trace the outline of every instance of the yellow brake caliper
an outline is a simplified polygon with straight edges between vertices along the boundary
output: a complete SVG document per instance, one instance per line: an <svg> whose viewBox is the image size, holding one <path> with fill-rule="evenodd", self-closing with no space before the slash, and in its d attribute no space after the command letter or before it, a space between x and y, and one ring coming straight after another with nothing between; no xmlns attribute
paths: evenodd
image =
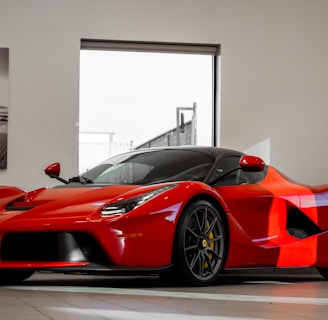
<svg viewBox="0 0 328 320"><path fill-rule="evenodd" d="M214 235L212 231L211 231L208 236L208 240L212 240L214 237ZM214 242L212 241L213 242L209 242L209 246L213 251L214 249ZM204 261L204 267L205 269L208 268L208 264L207 261ZM209 222L210 221L206 220L206 228L209 228ZM213 257L212 253L209 253L208 255L210 260L212 260L212 255Z"/></svg>

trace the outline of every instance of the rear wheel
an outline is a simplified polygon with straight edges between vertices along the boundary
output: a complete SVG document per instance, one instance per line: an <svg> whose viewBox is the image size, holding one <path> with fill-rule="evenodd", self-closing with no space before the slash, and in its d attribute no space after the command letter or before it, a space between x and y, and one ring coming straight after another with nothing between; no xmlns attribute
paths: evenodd
<svg viewBox="0 0 328 320"><path fill-rule="evenodd" d="M0 269L0 285L15 284L19 283L28 278L34 274L34 271L26 270L18 270L4 269Z"/></svg>
<svg viewBox="0 0 328 320"><path fill-rule="evenodd" d="M224 265L227 253L227 233L225 229L225 225L220 214L213 204L204 200L196 200L186 207L182 214L178 224L175 238L173 262L174 264L172 272L173 280L177 280L186 284L194 286L204 286L212 284L217 278Z"/></svg>

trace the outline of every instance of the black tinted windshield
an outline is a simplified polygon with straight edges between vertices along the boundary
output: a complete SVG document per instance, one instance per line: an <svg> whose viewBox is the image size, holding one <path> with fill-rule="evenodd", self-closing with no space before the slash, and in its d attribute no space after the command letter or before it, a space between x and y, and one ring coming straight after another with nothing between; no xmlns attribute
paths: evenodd
<svg viewBox="0 0 328 320"><path fill-rule="evenodd" d="M83 177L91 180L95 183L112 184L140 184L140 185L172 181L194 180L203 181L212 166L214 161L214 157L208 154L194 150L178 149L164 149L160 150L155 150L139 152L133 152L111 158L94 168L83 174Z"/></svg>

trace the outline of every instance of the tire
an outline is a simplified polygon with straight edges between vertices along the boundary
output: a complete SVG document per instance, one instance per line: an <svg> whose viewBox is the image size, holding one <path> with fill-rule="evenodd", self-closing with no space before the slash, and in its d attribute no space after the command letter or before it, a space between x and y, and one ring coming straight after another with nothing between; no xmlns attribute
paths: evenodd
<svg viewBox="0 0 328 320"><path fill-rule="evenodd" d="M34 271L26 270L14 270L4 269L0 269L0 285L3 285L16 284L21 282L32 276L34 273Z"/></svg>
<svg viewBox="0 0 328 320"><path fill-rule="evenodd" d="M227 254L227 245L228 239L225 225L220 214L213 204L205 200L196 200L188 205L183 212L177 226L173 255L173 261L172 280L178 280L186 285L195 286L207 286L212 284L218 277L225 263Z"/></svg>

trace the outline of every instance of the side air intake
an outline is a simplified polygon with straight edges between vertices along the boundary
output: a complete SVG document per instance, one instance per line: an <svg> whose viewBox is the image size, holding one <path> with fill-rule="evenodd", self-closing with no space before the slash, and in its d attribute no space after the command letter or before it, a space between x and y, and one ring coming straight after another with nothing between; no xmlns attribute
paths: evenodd
<svg viewBox="0 0 328 320"><path fill-rule="evenodd" d="M321 232L320 228L308 217L301 211L295 208L291 208L287 216L287 232L294 237L299 239L303 239L313 235L318 234Z"/></svg>

